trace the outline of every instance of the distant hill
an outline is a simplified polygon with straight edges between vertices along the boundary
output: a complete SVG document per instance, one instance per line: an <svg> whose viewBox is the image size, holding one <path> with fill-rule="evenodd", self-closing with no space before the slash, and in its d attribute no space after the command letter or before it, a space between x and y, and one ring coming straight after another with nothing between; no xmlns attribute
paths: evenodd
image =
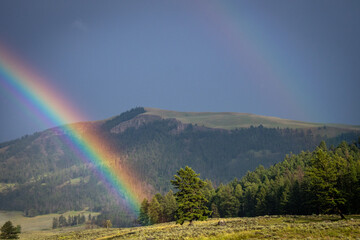
<svg viewBox="0 0 360 240"><path fill-rule="evenodd" d="M109 144L108 148L119 156L117 165L123 163L135 170L136 176L150 193L167 191L170 187L169 181L179 168L189 165L204 178L212 180L216 185L241 177L249 170L253 170L260 164L266 167L283 160L286 154L312 150L324 139L329 146L338 144L342 141L357 141L360 135L360 126L355 126L299 122L277 118L238 113L186 113L139 107L102 121L77 123L73 126L84 131L97 131ZM93 211L100 211L109 206L118 204L117 199L113 199L99 179L95 176L91 167L83 163L62 140L61 134L65 134L56 127L45 131L0 144L0 210L19 210L30 216L69 210L81 210L87 207Z"/></svg>

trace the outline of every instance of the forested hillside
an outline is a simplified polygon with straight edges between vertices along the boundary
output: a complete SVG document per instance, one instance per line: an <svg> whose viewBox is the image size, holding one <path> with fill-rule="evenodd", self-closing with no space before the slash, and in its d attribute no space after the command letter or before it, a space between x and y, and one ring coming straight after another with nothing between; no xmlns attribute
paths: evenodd
<svg viewBox="0 0 360 240"><path fill-rule="evenodd" d="M186 165L190 166L204 178L210 179L215 186L231 181L235 177L239 178L245 175L247 171L254 170L259 164L268 167L284 159L285 155L291 153L297 154L304 150L312 151L323 140L336 146L343 140L350 142L357 140L359 132L353 129L336 129L324 126L315 128L269 128L259 125L229 130L182 122L173 118L162 118L161 116L148 114L144 108L136 108L104 121L78 123L73 126L84 131L95 131L110 145L104 146L117 154L116 167L123 163L135 170L137 178L141 180L148 191L153 194L157 192L166 193L170 188L169 180L178 169ZM92 167L81 161L69 146L63 142L63 136L70 133L62 131L59 127L48 130L5 143L0 144L0 203L1 209L12 210L21 210L30 216L39 214L69 210L79 210L88 207L92 210L109 210L110 206L118 205L121 200L109 195L105 187L94 173ZM331 138L326 136L333 136L335 131L337 135Z"/></svg>
<svg viewBox="0 0 360 240"><path fill-rule="evenodd" d="M254 171L249 172L239 180L236 178L227 184L222 184L215 188L211 181L207 180L207 184L202 190L202 194L206 196L208 209L212 211L211 216L215 218L221 217L225 218L234 217L273 215L304 215L325 213L326 214L339 214L343 219L345 214L360 214L360 138L359 142L350 145L344 142L335 148L328 149L324 141L314 152L304 152L294 155L287 155L283 161L274 165L267 169L262 166L257 167ZM173 192L169 191L166 195L157 194L151 199L143 201L140 212L139 221L144 225L171 221L175 219L176 202Z"/></svg>

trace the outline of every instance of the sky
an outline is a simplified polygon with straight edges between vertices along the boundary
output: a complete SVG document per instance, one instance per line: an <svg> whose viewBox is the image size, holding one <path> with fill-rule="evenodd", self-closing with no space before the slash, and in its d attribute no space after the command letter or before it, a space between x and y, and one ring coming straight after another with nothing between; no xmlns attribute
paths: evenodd
<svg viewBox="0 0 360 240"><path fill-rule="evenodd" d="M0 5L0 47L4 47L35 72L46 79L46 84L50 86L84 117L81 121L106 119L138 106L158 108L179 111L243 112L303 121L360 125L360 1L303 0L299 1L236 0L144 1L79 0L71 1L37 0L1 0ZM45 123L14 94L3 86L0 79L0 143L52 127L51 123Z"/></svg>

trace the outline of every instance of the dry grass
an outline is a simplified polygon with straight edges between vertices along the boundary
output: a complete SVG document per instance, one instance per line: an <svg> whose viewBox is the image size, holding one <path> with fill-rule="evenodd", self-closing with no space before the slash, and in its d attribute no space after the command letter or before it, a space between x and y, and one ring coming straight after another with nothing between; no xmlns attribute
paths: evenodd
<svg viewBox="0 0 360 240"><path fill-rule="evenodd" d="M339 216L263 216L265 217L243 218L234 218L222 219L226 222L226 226L217 226L219 219L211 219L201 222L195 222L193 226L188 226L188 224L180 225L173 223L158 224L153 226L117 229L115 228L107 230L102 228L89 230L76 229L66 230L69 232L60 232L42 236L38 235L39 239L116 239L178 239L193 239L210 240L221 239L225 240L236 239L329 239L360 239L360 216L350 216L348 220L339 220Z"/></svg>
<svg viewBox="0 0 360 240"><path fill-rule="evenodd" d="M22 229L22 232L31 232L45 230L51 230L52 232L52 221L54 217L58 218L61 214L53 214L41 215L34 217L24 217L22 212L18 211L0 211L0 226L2 226L5 222L9 220L12 221L13 225L21 225ZM100 213L96 213L87 211L70 211L62 214L64 216L67 218L70 215L75 216L73 215L84 214L86 218L90 212L92 216L96 216Z"/></svg>

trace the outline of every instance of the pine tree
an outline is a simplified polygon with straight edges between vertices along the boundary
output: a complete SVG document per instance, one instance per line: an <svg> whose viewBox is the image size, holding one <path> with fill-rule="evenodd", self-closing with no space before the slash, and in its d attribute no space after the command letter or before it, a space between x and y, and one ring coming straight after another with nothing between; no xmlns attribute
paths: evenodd
<svg viewBox="0 0 360 240"><path fill-rule="evenodd" d="M239 202L239 207L238 216L239 216L243 215L244 210L243 206L244 206L243 202L243 198L244 192L242 188L241 184L237 184L235 188L234 193L235 196Z"/></svg>
<svg viewBox="0 0 360 240"><path fill-rule="evenodd" d="M67 226L66 218L62 215L59 217L59 222L58 220L59 224L59 227L63 227Z"/></svg>
<svg viewBox="0 0 360 240"><path fill-rule="evenodd" d="M207 179L205 180L206 184L203 189L202 192L203 192L206 199L209 200L213 198L216 194L216 192L211 181ZM207 204L208 208L211 208L210 203Z"/></svg>
<svg viewBox="0 0 360 240"><path fill-rule="evenodd" d="M338 181L340 177L341 170L345 167L345 160L341 157L336 154L330 155L330 153L324 150L324 145L322 148L318 148L311 160L311 165L307 171L306 174L309 190L315 195L313 201L318 207L320 211L325 213L330 212L338 212L343 219L345 218L341 211L342 206L345 204L346 199L342 195L340 190L337 185Z"/></svg>
<svg viewBox="0 0 360 240"><path fill-rule="evenodd" d="M179 190L175 195L178 204L178 208L176 212L177 223L183 224L186 220L191 223L188 225L192 225L193 220L206 220L211 213L205 205L208 201L205 197L202 190L206 183L199 178L199 174L197 174L190 167L186 166L185 169L181 169L176 173L179 174L174 176L175 180L171 180L171 182L175 188Z"/></svg>
<svg viewBox="0 0 360 240"><path fill-rule="evenodd" d="M58 228L59 224L58 218L54 217L53 219L52 226L53 229Z"/></svg>
<svg viewBox="0 0 360 240"><path fill-rule="evenodd" d="M244 202L244 206L243 204L244 213L242 213L246 216L255 216L256 195L256 194L259 188L259 185L256 183L250 182L246 182L244 196L243 200Z"/></svg>
<svg viewBox="0 0 360 240"><path fill-rule="evenodd" d="M161 211L161 206L156 197L154 196L151 201L149 207L149 214L150 224L160 223Z"/></svg>
<svg viewBox="0 0 360 240"><path fill-rule="evenodd" d="M112 227L112 225L111 220L105 220L104 223L104 227L108 228L107 229Z"/></svg>
<svg viewBox="0 0 360 240"><path fill-rule="evenodd" d="M164 205L163 209L164 213L165 222L169 222L175 220L175 213L177 209L177 204L176 199L172 190L171 190L165 195L164 200Z"/></svg>
<svg viewBox="0 0 360 240"><path fill-rule="evenodd" d="M239 200L236 198L232 190L232 186L228 185L221 185L218 189L216 196L218 197L220 204L219 203L219 208L220 216L223 217L234 217L238 215L238 213L240 206Z"/></svg>
<svg viewBox="0 0 360 240"><path fill-rule="evenodd" d="M256 195L256 199L255 212L256 215L263 215L267 214L266 197L266 191L265 187L261 186L260 186Z"/></svg>
<svg viewBox="0 0 360 240"><path fill-rule="evenodd" d="M165 197L160 194L161 193L156 193L154 197L156 198L159 204L159 208L157 209L158 215L158 219L157 223L161 223L166 222L164 208L165 208Z"/></svg>
<svg viewBox="0 0 360 240"><path fill-rule="evenodd" d="M211 209L212 213L211 217L214 218L219 218L220 216L219 211L217 205L213 202L211 205Z"/></svg>
<svg viewBox="0 0 360 240"><path fill-rule="evenodd" d="M145 198L141 204L140 211L139 215L138 220L141 225L146 226L150 224L149 211L149 203L147 199Z"/></svg>
<svg viewBox="0 0 360 240"><path fill-rule="evenodd" d="M84 224L86 220L85 221L85 217L82 213L80 220L80 224Z"/></svg>
<svg viewBox="0 0 360 240"><path fill-rule="evenodd" d="M7 221L1 228L0 240L1 239L19 239L18 233L19 234L21 232L21 228L19 224L17 227L14 227L11 221Z"/></svg>
<svg viewBox="0 0 360 240"><path fill-rule="evenodd" d="M67 221L67 226L71 226L73 221L72 216L69 215Z"/></svg>

